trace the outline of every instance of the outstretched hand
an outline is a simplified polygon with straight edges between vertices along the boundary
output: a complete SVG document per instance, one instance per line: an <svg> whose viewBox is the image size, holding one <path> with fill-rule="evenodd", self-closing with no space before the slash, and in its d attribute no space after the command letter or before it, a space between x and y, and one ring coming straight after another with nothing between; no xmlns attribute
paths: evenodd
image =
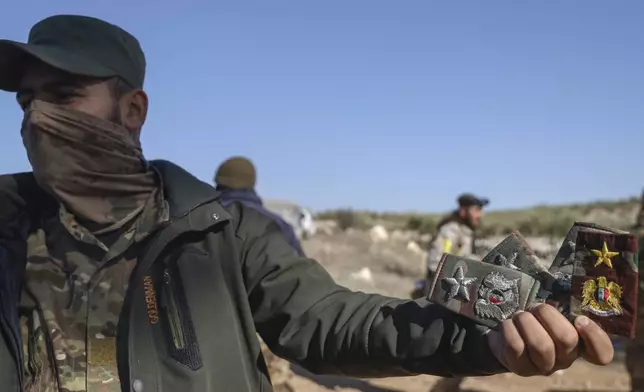
<svg viewBox="0 0 644 392"><path fill-rule="evenodd" d="M521 376L550 375L556 371L570 367L577 358L582 357L595 365L608 365L613 359L614 351L611 339L595 322L584 316L577 317L574 321L574 325L552 306L545 304L541 304L528 311L522 312L503 322L498 330L489 331L488 341L495 356L509 371Z"/></svg>

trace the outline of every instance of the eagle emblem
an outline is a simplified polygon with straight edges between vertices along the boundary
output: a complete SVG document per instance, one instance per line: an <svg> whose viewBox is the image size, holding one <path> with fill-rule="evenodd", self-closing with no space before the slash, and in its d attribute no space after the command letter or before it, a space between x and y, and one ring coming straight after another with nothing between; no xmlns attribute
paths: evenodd
<svg viewBox="0 0 644 392"><path fill-rule="evenodd" d="M508 318L518 310L519 306L519 283L520 279L511 279L498 272L490 272L482 281L478 291L478 297L474 308L476 315L484 319L492 319L501 322Z"/></svg>
<svg viewBox="0 0 644 392"><path fill-rule="evenodd" d="M620 304L623 290L621 286L614 282L608 282L605 277L599 277L595 280L592 279L584 282L582 290L582 300L581 309L599 316L606 317L620 315L624 312Z"/></svg>

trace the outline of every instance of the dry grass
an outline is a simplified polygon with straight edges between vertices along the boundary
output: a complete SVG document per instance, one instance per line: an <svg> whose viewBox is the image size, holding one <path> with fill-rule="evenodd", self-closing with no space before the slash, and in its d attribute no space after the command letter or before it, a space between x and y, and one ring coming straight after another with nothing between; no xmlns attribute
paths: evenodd
<svg viewBox="0 0 644 392"><path fill-rule="evenodd" d="M486 213L481 230L481 236L505 235L514 230L519 230L524 235L560 237L564 236L574 221L590 221L618 228L626 229L632 227L635 222L635 217L640 206L640 201L638 197L632 197L628 199L612 201L601 201L584 204L540 206L518 210L508 210L490 211ZM365 229L380 224L391 230L401 229L412 230L432 234L438 221L443 215L437 214L379 213L345 209L341 210L326 211L318 214L318 219L335 220L342 229L350 228Z"/></svg>

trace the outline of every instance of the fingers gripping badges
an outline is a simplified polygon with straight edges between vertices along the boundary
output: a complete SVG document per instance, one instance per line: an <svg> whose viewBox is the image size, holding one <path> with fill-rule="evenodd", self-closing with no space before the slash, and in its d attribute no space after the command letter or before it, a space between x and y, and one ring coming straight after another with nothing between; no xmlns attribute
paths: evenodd
<svg viewBox="0 0 644 392"><path fill-rule="evenodd" d="M484 257L482 262L444 254L433 282L428 299L453 311L468 317L481 324L494 328L501 322L534 303L547 302L555 306L565 315L571 319L579 315L586 315L594 320L608 333L634 338L637 303L637 256L638 246L636 236L626 232L590 223L577 222L570 230L557 254L552 262L543 262L536 256L522 236L517 232L512 233Z"/></svg>
<svg viewBox="0 0 644 392"><path fill-rule="evenodd" d="M573 271L576 261L577 237L580 230L609 234L629 234L627 232L596 224L587 222L575 222L568 232L563 242L554 259L548 266L550 272L556 279L555 284L551 287L544 288L543 297L547 298L547 302L557 307L559 311L568 317L575 317L571 313L570 303L572 290L572 279Z"/></svg>
<svg viewBox="0 0 644 392"><path fill-rule="evenodd" d="M439 266L430 291L429 300L441 305L454 312L461 314L474 320L478 323L494 328L518 311L523 310L535 299L539 286L539 282L530 276L518 270L476 260L472 260L449 254L444 254ZM512 256L503 254L506 258Z"/></svg>
<svg viewBox="0 0 644 392"><path fill-rule="evenodd" d="M586 315L595 321L608 333L634 338L635 330L637 302L637 262L638 245L636 236L631 234L605 232L588 229L579 229L576 240L572 285L572 296L570 302L571 315Z"/></svg>

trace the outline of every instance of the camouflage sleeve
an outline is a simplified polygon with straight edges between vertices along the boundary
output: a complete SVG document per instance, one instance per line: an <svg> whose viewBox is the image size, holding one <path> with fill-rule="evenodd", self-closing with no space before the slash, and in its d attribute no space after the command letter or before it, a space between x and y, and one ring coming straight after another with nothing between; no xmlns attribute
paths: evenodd
<svg viewBox="0 0 644 392"><path fill-rule="evenodd" d="M431 243L427 256L427 267L431 274L435 272L444 253L450 253L454 252L459 243L460 237L460 230L457 222L449 222L441 227Z"/></svg>
<svg viewBox="0 0 644 392"><path fill-rule="evenodd" d="M338 285L321 265L314 260L300 256L286 241L275 222L241 207L237 230L238 244L249 301L257 331L273 353L318 374L340 374L358 377L381 377L409 375L423 373L445 376L460 376L483 375L506 372L491 353L485 334L474 322L451 312L424 299L414 301L352 291Z"/></svg>
<svg viewBox="0 0 644 392"><path fill-rule="evenodd" d="M469 234L461 233L460 242L461 246L460 249L459 256L470 259L479 259L473 252L473 235Z"/></svg>

